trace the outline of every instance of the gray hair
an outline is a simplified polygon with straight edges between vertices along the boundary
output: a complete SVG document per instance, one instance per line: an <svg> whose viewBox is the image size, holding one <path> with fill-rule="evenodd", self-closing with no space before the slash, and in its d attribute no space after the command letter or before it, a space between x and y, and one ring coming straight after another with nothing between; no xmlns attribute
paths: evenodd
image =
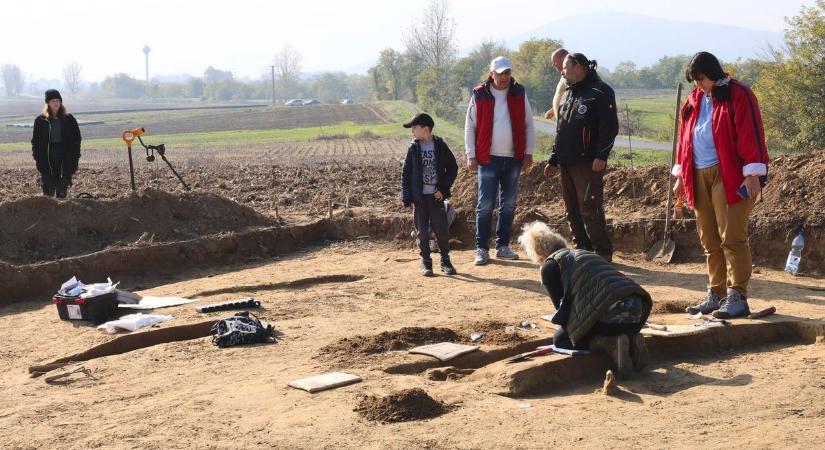
<svg viewBox="0 0 825 450"><path fill-rule="evenodd" d="M538 221L524 225L522 234L518 237L518 242L526 252L528 256L534 263L539 264L543 263L548 257L558 250L569 247L568 242L558 233L553 230L545 223Z"/></svg>

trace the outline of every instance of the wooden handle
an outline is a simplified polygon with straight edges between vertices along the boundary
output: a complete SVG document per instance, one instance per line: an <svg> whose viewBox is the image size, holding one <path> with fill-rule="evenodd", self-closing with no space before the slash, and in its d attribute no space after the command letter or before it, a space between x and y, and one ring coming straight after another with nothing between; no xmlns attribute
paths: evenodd
<svg viewBox="0 0 825 450"><path fill-rule="evenodd" d="M33 377L37 377L54 370L59 369L68 365L72 363L66 362L64 363L55 363L40 365L34 365L29 367L29 372Z"/></svg>
<svg viewBox="0 0 825 450"><path fill-rule="evenodd" d="M762 310L751 314L747 316L749 320L750 319L757 319L765 317L773 314L776 312L776 308L772 306L770 307Z"/></svg>

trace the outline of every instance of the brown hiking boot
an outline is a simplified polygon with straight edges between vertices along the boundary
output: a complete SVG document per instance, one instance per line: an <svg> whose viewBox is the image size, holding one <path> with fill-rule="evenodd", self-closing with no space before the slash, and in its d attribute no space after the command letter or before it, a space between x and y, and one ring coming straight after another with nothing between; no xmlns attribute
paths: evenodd
<svg viewBox="0 0 825 450"><path fill-rule="evenodd" d="M624 378L628 378L632 374L633 368L633 363L631 359L629 350L630 346L628 337L623 334L612 336L592 336L590 343L591 349L595 351L602 351L608 353L616 366L620 375Z"/></svg>
<svg viewBox="0 0 825 450"><path fill-rule="evenodd" d="M648 350L646 346L644 335L638 333L629 339L630 343L630 355L635 371L642 371L649 363L650 358Z"/></svg>

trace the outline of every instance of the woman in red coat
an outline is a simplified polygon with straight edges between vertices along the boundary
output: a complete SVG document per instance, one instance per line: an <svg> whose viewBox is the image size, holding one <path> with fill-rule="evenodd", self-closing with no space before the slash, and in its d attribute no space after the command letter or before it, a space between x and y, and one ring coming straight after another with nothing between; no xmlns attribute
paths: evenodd
<svg viewBox="0 0 825 450"><path fill-rule="evenodd" d="M696 85L681 111L680 138L676 163L671 171L676 178L674 193L678 197L683 195L696 212L698 234L707 258L709 282L707 295L700 303L687 309L689 313L710 313L721 319L748 315L747 291L752 269L747 227L754 200L760 194L764 178L767 174L768 157L761 116L756 97L748 86L728 76L715 56L706 52L699 52L691 60L686 71L686 79Z"/></svg>

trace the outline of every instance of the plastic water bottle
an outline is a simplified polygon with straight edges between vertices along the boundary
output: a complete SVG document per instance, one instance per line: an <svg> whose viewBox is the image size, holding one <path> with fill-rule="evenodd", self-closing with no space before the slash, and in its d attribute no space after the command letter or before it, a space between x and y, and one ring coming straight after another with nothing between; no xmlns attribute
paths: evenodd
<svg viewBox="0 0 825 450"><path fill-rule="evenodd" d="M800 229L797 235L792 242L791 249L785 267L785 271L791 274L796 275L798 272L802 253L805 243L804 234L805 236L804 229Z"/></svg>

